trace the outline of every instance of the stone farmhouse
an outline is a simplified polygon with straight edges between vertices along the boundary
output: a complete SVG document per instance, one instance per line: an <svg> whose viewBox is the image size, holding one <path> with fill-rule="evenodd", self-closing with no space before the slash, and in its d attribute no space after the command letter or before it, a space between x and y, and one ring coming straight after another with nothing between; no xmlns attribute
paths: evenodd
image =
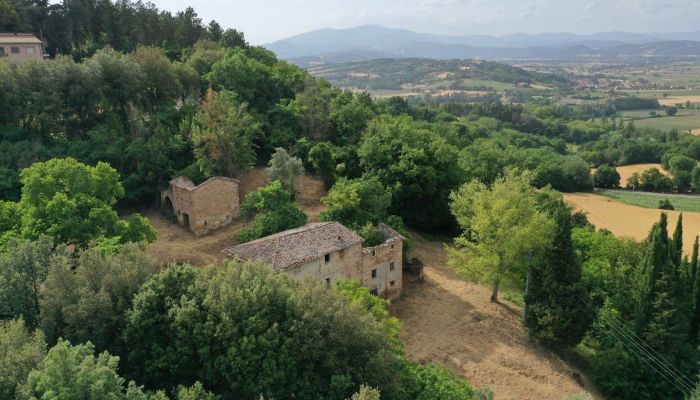
<svg viewBox="0 0 700 400"><path fill-rule="evenodd" d="M240 215L239 181L230 178L220 177L214 177L196 186L188 177L181 176L171 180L167 189L161 193L161 202L163 209L167 214L176 216L180 224L190 229L196 236L200 236L232 223Z"/></svg>
<svg viewBox="0 0 700 400"><path fill-rule="evenodd" d="M363 238L338 222L309 223L302 227L282 232L222 250L227 256L244 260L262 260L271 266L276 271L285 273L297 279L310 278L324 282L329 286L340 280L358 280L374 294L382 297L393 298L400 294L402 286L402 246L405 238L386 225L380 224L377 229L385 241L376 247L362 248Z"/></svg>
<svg viewBox="0 0 700 400"><path fill-rule="evenodd" d="M31 33L0 33L0 58L21 59L42 59L44 51L43 48L43 42Z"/></svg>

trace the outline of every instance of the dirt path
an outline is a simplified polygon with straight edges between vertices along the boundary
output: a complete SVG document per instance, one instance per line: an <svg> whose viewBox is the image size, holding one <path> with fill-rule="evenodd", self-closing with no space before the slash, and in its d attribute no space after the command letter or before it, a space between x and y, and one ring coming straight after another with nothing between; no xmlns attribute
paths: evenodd
<svg viewBox="0 0 700 400"><path fill-rule="evenodd" d="M404 297L391 307L392 313L403 321L402 337L408 356L421 363L436 362L463 376L475 387L489 386L493 389L497 400L560 400L567 394L579 393L586 390L601 398L593 389L589 381L584 378L585 387L579 386L573 378L572 373L584 374L543 347L530 342L520 320L521 310L516 306L507 302L501 305L489 302L490 290L484 286L468 283L456 278L452 270L446 268L447 255L442 244L428 241L418 235L412 235L412 254L425 262L424 281L404 285Z"/></svg>

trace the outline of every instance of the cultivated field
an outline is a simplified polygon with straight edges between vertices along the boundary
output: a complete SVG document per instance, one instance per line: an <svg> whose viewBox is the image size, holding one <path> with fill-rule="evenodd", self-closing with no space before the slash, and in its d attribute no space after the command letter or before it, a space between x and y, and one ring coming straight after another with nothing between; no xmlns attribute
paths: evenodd
<svg viewBox="0 0 700 400"><path fill-rule="evenodd" d="M685 104L689 101L692 103L700 103L700 95L686 95L684 96L671 96L663 97L658 99L659 103L662 105L672 106L678 104Z"/></svg>
<svg viewBox="0 0 700 400"><path fill-rule="evenodd" d="M623 203L603 196L589 193L570 193L564 194L564 198L573 204L578 209L586 212L590 221L598 228L605 228L619 236L630 237L639 241L646 238L650 229L654 223L658 221L661 212L666 212L669 217L669 230L673 232L680 211L667 211L640 207ZM700 213L692 212L683 212L683 231L684 251L689 254L692 252L692 247L695 236L700 235Z"/></svg>
<svg viewBox="0 0 700 400"><path fill-rule="evenodd" d="M662 173L668 175L668 172L663 169L660 164L648 163L650 164L636 164L616 167L616 169L620 175L620 185L625 188L627 180L635 173L639 173L640 174L647 170L651 168L656 168Z"/></svg>
<svg viewBox="0 0 700 400"><path fill-rule="evenodd" d="M550 351L530 341L520 319L522 310L514 304L504 301L500 305L489 302L490 290L484 286L466 282L457 278L452 270L446 266L447 255L442 243L430 241L414 233L411 238L411 256L419 257L425 264L425 277L423 282L404 282L404 296L391 307L392 314L403 321L402 337L408 357L421 363L438 363L465 377L471 384L478 387L489 386L494 390L496 400L561 400L565 395L587 391L597 394L582 372ZM583 376L585 387L579 386L573 377L574 372Z"/></svg>
<svg viewBox="0 0 700 400"><path fill-rule="evenodd" d="M625 121L632 121L638 127L648 127L663 130L669 130L674 128L680 131L691 131L700 128L700 110L696 109L679 109L676 115L672 116L667 116L663 110L640 110L620 112L618 115L622 117ZM656 117L650 117L648 113L654 111L659 115Z"/></svg>
<svg viewBox="0 0 700 400"><path fill-rule="evenodd" d="M619 190L596 190L597 194L625 203L642 207L657 209L660 200L669 200L676 211L700 212L700 196L696 195L676 194L669 194L646 192Z"/></svg>

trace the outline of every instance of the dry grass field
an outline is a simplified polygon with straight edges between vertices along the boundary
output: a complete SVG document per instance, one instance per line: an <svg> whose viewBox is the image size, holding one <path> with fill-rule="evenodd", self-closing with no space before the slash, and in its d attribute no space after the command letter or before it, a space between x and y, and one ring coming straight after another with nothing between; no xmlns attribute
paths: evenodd
<svg viewBox="0 0 700 400"><path fill-rule="evenodd" d="M663 97L658 99L659 104L664 105L670 106L678 104L686 104L687 101L690 101L692 103L696 103L700 102L700 96L696 95L691 95L687 96L673 96Z"/></svg>
<svg viewBox="0 0 700 400"><path fill-rule="evenodd" d="M402 321L402 337L407 355L419 363L438 363L467 379L473 386L480 387L488 386L494 390L496 400L561 400L565 395L588 391L601 398L582 371L545 348L530 341L521 321L521 308L504 300L499 304L490 303L490 289L484 286L466 282L456 277L453 270L446 266L447 255L443 243L430 241L417 234L412 234L410 257L417 257L425 263L423 282L410 282L405 277L403 297L392 305L391 313ZM584 387L579 386L573 377L574 372L583 376Z"/></svg>
<svg viewBox="0 0 700 400"><path fill-rule="evenodd" d="M661 212L666 212L669 217L669 229L672 233L675 228L676 222L680 211L664 211L656 209L644 208L622 203L603 196L589 193L571 193L564 194L564 198L573 204L578 209L586 212L590 221L598 228L605 228L619 236L631 237L636 240L643 240L647 235L652 225L658 221ZM700 213L690 212L683 212L683 231L684 251L690 255L695 236L700 235Z"/></svg>
<svg viewBox="0 0 700 400"><path fill-rule="evenodd" d="M617 170L620 175L620 185L624 187L626 186L626 183L630 176L635 173L641 173L651 168L657 168L662 173L668 175L668 172L663 169L660 164L653 164L638 164L616 167Z"/></svg>

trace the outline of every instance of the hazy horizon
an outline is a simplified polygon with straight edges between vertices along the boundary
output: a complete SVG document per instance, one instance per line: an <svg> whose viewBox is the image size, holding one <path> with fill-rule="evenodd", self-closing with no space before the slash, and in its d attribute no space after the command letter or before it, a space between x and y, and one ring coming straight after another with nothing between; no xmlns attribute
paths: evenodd
<svg viewBox="0 0 700 400"><path fill-rule="evenodd" d="M390 28L401 28L419 32L452 35L467 35L478 34L500 36L517 33L531 34L557 32L584 34L615 31L644 33L651 32L680 32L697 30L695 15L700 15L700 2L688 0L588 0L574 4L553 0L357 0L350 4L339 0L294 0L286 2L259 0L255 2L227 2L220 0L201 0L193 7L204 21L217 20L222 26L242 30L252 44L264 44L309 31L326 28L342 29L362 25L379 25ZM191 4L186 0L155 0L153 4L170 11L179 11Z"/></svg>

